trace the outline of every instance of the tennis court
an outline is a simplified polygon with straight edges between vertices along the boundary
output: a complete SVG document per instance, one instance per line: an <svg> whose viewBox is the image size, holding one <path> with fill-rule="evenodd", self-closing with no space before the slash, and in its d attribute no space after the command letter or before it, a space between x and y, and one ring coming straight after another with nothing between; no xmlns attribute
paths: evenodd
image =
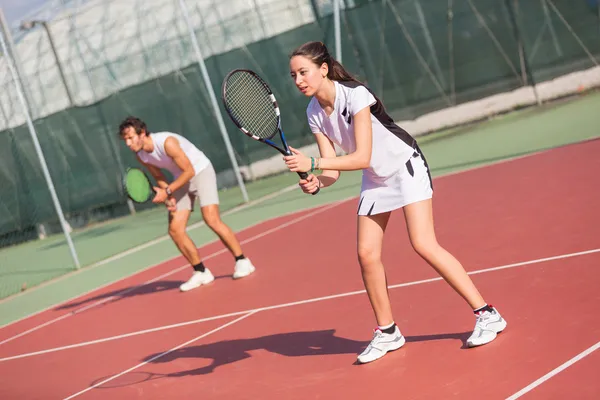
<svg viewBox="0 0 600 400"><path fill-rule="evenodd" d="M593 377L600 366L600 325L591 317L600 312L598 287L600 254L597 173L600 168L600 140L594 138L522 156L515 154L498 163L482 162L484 151L472 156L486 166L464 169L475 165L446 165L445 175L434 178L434 210L439 241L459 258L488 302L498 307L510 324L494 343L468 350L463 345L475 323L469 307L411 250L401 213L393 216L383 249L395 318L408 344L373 364L355 365L356 355L368 344L374 321L355 257L355 198L346 196L293 213L283 213L238 231L245 249L257 267L257 273L238 281L231 280L231 258L219 243L211 242L200 248L217 279L210 285L182 294L177 287L189 277L189 268L180 256L162 262L100 288L3 327L0 333L0 398L167 398L264 399L349 398L389 395L405 398L592 399L600 394L600 383ZM447 139L431 142L425 151L433 163L440 151L451 151L455 143ZM343 194L355 192L356 184L349 183ZM290 202L287 193L272 203ZM517 123L528 126L531 116Z"/></svg>
<svg viewBox="0 0 600 400"><path fill-rule="evenodd" d="M187 0L99 1L47 1L23 15L5 18L8 5L0 7L0 239L0 399L344 399L369 398L436 399L600 399L600 336L599 311L600 245L598 172L600 168L600 0L480 1L241 1L200 2ZM434 214L438 241L462 262L489 304L498 307L509 327L487 346L470 349L464 345L475 324L471 308L411 249L401 211L391 217L383 253L395 321L406 338L406 345L375 362L358 366L355 358L370 343L375 322L356 256L356 217L361 171L343 173L339 181L314 196L305 196L275 150L244 137L219 100L227 73L243 67L258 73L273 90L288 144L312 157L318 151L306 117L307 100L290 81L289 53L308 40L320 41L343 67L376 93L392 119L417 138L434 178ZM134 203L124 188L124 173L139 162L116 134L117 124L130 114L142 118L153 132L178 132L204 152L216 170L223 221L235 231L257 270L245 279L232 280L234 259L195 211L186 230L216 281L187 293L178 289L193 271L168 235L165 208L148 203Z"/></svg>

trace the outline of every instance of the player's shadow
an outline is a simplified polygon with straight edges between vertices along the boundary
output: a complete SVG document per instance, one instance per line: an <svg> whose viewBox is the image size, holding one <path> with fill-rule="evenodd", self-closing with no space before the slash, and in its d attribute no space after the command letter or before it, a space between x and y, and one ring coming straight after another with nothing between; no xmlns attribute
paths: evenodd
<svg viewBox="0 0 600 400"><path fill-rule="evenodd" d="M85 305L99 302L103 305L124 299L136 296L152 294L170 290L179 290L180 285L185 281L167 280L160 280L162 281L151 282L140 285L99 294L99 295L87 298L81 300L73 301L58 307L54 310L60 310L71 309ZM232 274L215 276L215 281L226 278L232 279Z"/></svg>
<svg viewBox="0 0 600 400"><path fill-rule="evenodd" d="M358 341L335 336L335 329L326 330L297 332L277 334L254 338L230 340L183 348L176 350L163 356L159 353L147 356L143 361L153 363L165 363L188 358L213 360L209 365L194 369L169 374L170 377L175 377L210 374L220 366L237 362L251 357L251 352L263 350L289 357L316 356L343 354L356 355L368 345L369 341Z"/></svg>
<svg viewBox="0 0 600 400"><path fill-rule="evenodd" d="M165 291L179 289L179 287L184 281L168 280L163 280L145 284L103 293L96 296L88 297L82 300L78 300L67 303L56 308L56 310L60 310L71 309L86 305L90 305L97 302L102 302L102 305L107 304L127 298L137 296L153 294Z"/></svg>
<svg viewBox="0 0 600 400"><path fill-rule="evenodd" d="M439 340L453 340L460 341L462 345L461 348L466 350L466 341L473 332L467 331L466 332L454 333L433 334L427 335L419 335L405 336L406 341L407 343L414 342L434 341Z"/></svg>

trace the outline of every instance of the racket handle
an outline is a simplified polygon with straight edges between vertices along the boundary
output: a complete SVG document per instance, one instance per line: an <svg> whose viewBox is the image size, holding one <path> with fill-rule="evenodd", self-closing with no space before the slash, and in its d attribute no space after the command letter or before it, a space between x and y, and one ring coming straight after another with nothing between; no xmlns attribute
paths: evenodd
<svg viewBox="0 0 600 400"><path fill-rule="evenodd" d="M302 179L306 179L308 178L308 174L305 172L298 172L298 174ZM312 193L312 195L316 195L320 190L320 189L318 186L316 191Z"/></svg>

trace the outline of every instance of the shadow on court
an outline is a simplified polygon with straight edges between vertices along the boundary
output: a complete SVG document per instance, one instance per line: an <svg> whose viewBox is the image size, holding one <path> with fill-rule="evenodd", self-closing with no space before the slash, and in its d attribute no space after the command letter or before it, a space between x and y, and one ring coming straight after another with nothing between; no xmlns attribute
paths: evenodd
<svg viewBox="0 0 600 400"><path fill-rule="evenodd" d="M200 368L167 374L171 377L177 377L209 374L220 366L237 362L251 357L250 351L263 350L289 357L316 356L344 354L357 355L368 346L369 341L359 341L335 336L335 329L287 333L270 335L257 338L230 340L196 346L182 348L160 357L160 353L149 355L143 361L154 363L168 363L179 359L194 358L212 360L211 364ZM464 344L471 332L407 336L407 342L417 342L439 340L456 340Z"/></svg>
<svg viewBox="0 0 600 400"><path fill-rule="evenodd" d="M81 300L73 301L55 308L58 310L71 309L88 304L92 304L99 301L105 300L105 304L107 304L127 298L137 296L153 294L165 291L179 289L179 287L184 281L176 281L158 281L123 289L107 292Z"/></svg>
<svg viewBox="0 0 600 400"><path fill-rule="evenodd" d="M83 300L73 301L55 308L55 310L60 310L71 309L100 301L104 301L104 305L128 298L137 296L148 295L171 290L175 290L179 291L179 286L185 281L173 280L164 280L162 281L158 281L123 289L113 291L100 294L96 296L90 297ZM232 275L220 275L215 277L215 281L224 278L232 278Z"/></svg>
<svg viewBox="0 0 600 400"><path fill-rule="evenodd" d="M453 333L432 334L428 335L421 335L405 336L405 337L407 343L416 342L421 342L443 340L451 340L460 341L462 349L467 349L466 341L472 333L471 331L465 331L467 332Z"/></svg>
<svg viewBox="0 0 600 400"><path fill-rule="evenodd" d="M206 359L212 359L212 364L200 368L172 373L167 376L174 377L210 374L220 366L237 362L251 357L250 351L263 350L289 357L316 356L342 354L357 354L368 345L368 341L357 341L336 336L334 329L324 330L286 333L270 335L256 338L229 340L203 345L182 348L153 360L153 358L158 357L161 353L149 355L143 360L152 363L166 363L181 359L191 358Z"/></svg>

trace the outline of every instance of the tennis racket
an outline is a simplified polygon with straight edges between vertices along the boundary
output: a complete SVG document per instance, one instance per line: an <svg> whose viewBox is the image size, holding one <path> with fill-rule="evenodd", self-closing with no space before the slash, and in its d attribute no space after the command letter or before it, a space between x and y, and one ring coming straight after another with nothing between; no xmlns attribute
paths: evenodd
<svg viewBox="0 0 600 400"><path fill-rule="evenodd" d="M148 177L140 168L128 168L124 177L124 188L129 198L136 203L145 203L152 197L154 190Z"/></svg>
<svg viewBox="0 0 600 400"><path fill-rule="evenodd" d="M234 69L225 77L222 88L222 100L226 110L235 125L245 134L253 139L266 144L274 148L284 155L292 155L285 138L281 125L280 112L276 98L267 83L253 71L242 69ZM272 140L278 133L282 143L282 148ZM302 179L308 178L307 172L297 172ZM313 194L320 192L318 187Z"/></svg>
<svg viewBox="0 0 600 400"><path fill-rule="evenodd" d="M122 375L111 375L94 380L90 385L92 387L98 389L108 389L112 388L125 387L153 380L172 377L177 377L177 374L164 374L140 371L132 371Z"/></svg>

